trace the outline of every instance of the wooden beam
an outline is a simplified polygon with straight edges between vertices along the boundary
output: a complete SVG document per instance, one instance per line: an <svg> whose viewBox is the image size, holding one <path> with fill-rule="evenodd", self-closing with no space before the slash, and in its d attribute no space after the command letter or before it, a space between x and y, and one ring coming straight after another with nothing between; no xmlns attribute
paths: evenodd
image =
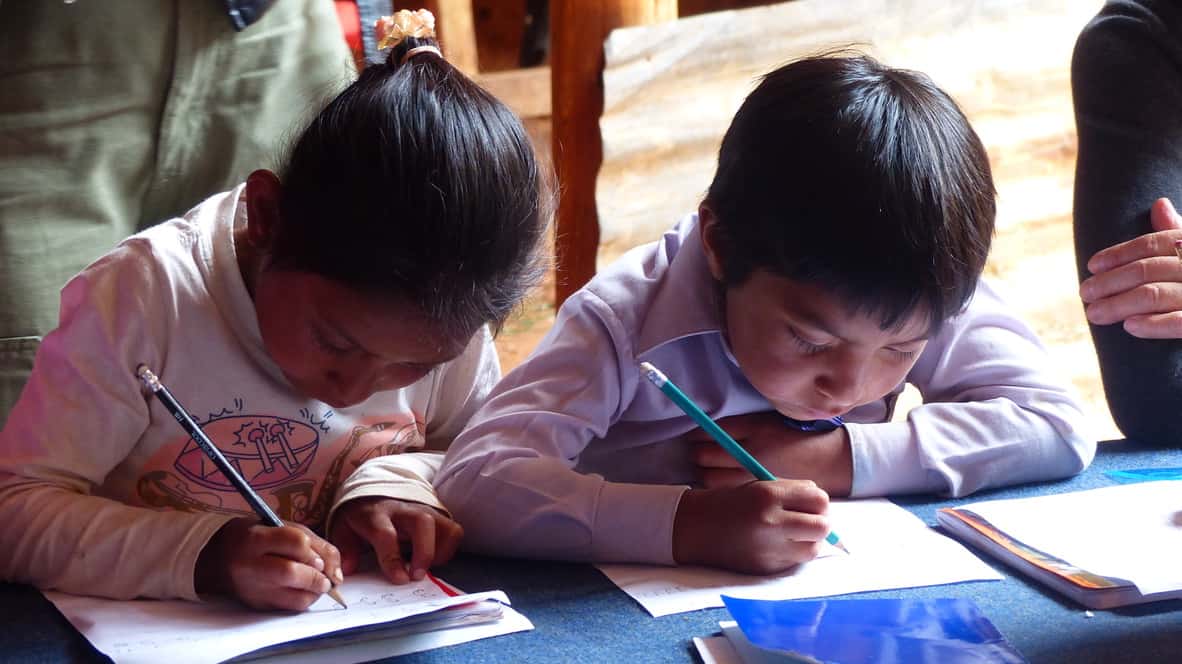
<svg viewBox="0 0 1182 664"><path fill-rule="evenodd" d="M474 80L498 98L523 119L549 117L551 113L551 68L547 66L482 73L476 76Z"/></svg>
<svg viewBox="0 0 1182 664"><path fill-rule="evenodd" d="M445 56L451 64L470 76L475 75L479 69L473 13L471 0L421 0L416 4L431 11L436 19L436 33ZM395 3L397 7L403 3Z"/></svg>
<svg viewBox="0 0 1182 664"><path fill-rule="evenodd" d="M604 63L603 43L611 29L677 19L677 0L551 0L551 72L553 139L553 158L561 192L557 216L556 239L556 306L595 275L599 233L595 194L596 176L602 160L602 147L598 123L603 107L602 71Z"/></svg>

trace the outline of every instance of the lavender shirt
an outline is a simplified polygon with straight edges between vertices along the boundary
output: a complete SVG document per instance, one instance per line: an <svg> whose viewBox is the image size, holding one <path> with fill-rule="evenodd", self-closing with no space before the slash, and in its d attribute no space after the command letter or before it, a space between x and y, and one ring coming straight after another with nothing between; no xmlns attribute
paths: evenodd
<svg viewBox="0 0 1182 664"><path fill-rule="evenodd" d="M737 365L722 334L714 283L707 267L694 214L666 233L658 242L633 249L563 304L553 327L528 360L506 376L450 448L435 484L443 501L464 527L468 550L530 557L615 562L672 563L672 528L680 497L696 476L683 435L696 425L640 374L638 363L652 361L714 418L772 410L772 405L751 386ZM985 487L1068 476L1085 468L1095 453L1095 442L1081 433L1085 417L1063 382L1051 372L1045 351L1029 328L1015 317L983 282L967 308L930 341L906 380L919 388L925 402L900 422L889 422L898 387L886 398L857 408L845 417L853 450L853 496L943 491L959 496Z"/></svg>

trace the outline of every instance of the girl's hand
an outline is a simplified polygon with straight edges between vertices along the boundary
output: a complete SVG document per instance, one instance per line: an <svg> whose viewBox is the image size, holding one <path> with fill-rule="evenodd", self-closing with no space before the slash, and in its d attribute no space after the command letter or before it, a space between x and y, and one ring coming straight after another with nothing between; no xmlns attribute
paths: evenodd
<svg viewBox="0 0 1182 664"><path fill-rule="evenodd" d="M827 494L810 481L783 480L769 481L752 481L738 487L715 489L692 489L683 494L676 513L673 537L673 554L677 563L710 565L745 573L762 575L781 572L795 565L816 557L822 540L830 533L826 514L829 502Z"/></svg>
<svg viewBox="0 0 1182 664"><path fill-rule="evenodd" d="M831 495L846 496L851 491L853 467L848 431L843 427L827 432L802 432L786 424L779 413L772 411L723 418L717 423L778 479L810 479ZM752 481L752 475L705 431L698 429L686 434L686 440L693 444L692 458L699 469L699 478L705 488L733 487Z"/></svg>
<svg viewBox="0 0 1182 664"><path fill-rule="evenodd" d="M436 509L423 504L382 497L365 497L348 501L338 509L330 538L341 550L342 567L347 575L356 570L360 556L366 548L372 547L384 575L394 584L404 584L424 577L428 568L446 562L455 554L463 533L461 526ZM405 562L404 547L409 549L410 561Z"/></svg>
<svg viewBox="0 0 1182 664"><path fill-rule="evenodd" d="M1182 238L1182 220L1169 200L1164 198L1155 201L1150 210L1152 232L1100 251L1091 257L1087 266L1092 275L1080 285L1080 294L1088 321L1096 325L1122 323L1125 330L1134 336L1142 338L1182 338L1182 263L1175 252L1174 241Z"/></svg>
<svg viewBox="0 0 1182 664"><path fill-rule="evenodd" d="M198 593L222 594L235 597L248 606L257 609L303 611L333 586L330 577L338 584L342 579L339 550L300 524L272 527L259 523L255 518L235 518L223 526L206 545L199 556L195 578Z"/></svg>

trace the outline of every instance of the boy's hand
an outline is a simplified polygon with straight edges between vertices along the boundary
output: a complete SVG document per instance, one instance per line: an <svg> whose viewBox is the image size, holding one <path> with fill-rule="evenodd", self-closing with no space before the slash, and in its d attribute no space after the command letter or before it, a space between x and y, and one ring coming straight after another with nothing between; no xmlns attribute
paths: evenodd
<svg viewBox="0 0 1182 664"><path fill-rule="evenodd" d="M829 534L829 525L825 513L829 504L828 496L812 482L792 480L752 481L742 486L718 489L693 489L683 494L676 513L673 537L673 558L680 564L702 564L753 574L777 573L817 556L821 541Z"/></svg>
<svg viewBox="0 0 1182 664"><path fill-rule="evenodd" d="M848 496L852 486L853 461L848 432L843 426L828 432L802 432L786 424L779 413L773 411L728 417L718 421L719 425L737 441L768 470L781 479L810 479L831 495ZM701 482L707 488L733 487L752 481L752 475L729 454L704 430L699 429L686 433L686 440L693 444L692 457L699 469Z"/></svg>
<svg viewBox="0 0 1182 664"><path fill-rule="evenodd" d="M338 584L341 580L340 555L337 549L302 525L292 524L281 527L272 527L259 523L257 519L242 517L228 522L211 538L199 556L195 576L196 589L200 593L222 594L235 597L248 606L257 609L304 610L332 587L329 576Z"/></svg>
<svg viewBox="0 0 1182 664"><path fill-rule="evenodd" d="M365 497L348 501L338 509L330 538L341 550L342 567L347 575L356 570L360 556L368 546L372 547L384 575L394 584L404 584L424 577L428 568L446 562L455 554L463 533L460 525L432 507L423 504L382 497ZM410 550L410 562L404 561L404 545Z"/></svg>
<svg viewBox="0 0 1182 664"><path fill-rule="evenodd" d="M1093 275L1080 284L1080 294L1088 321L1096 325L1122 323L1125 330L1134 336L1144 338L1182 338L1182 265L1174 250L1174 241L1182 238L1182 219L1167 198L1156 200L1150 211L1152 232L1097 252L1088 260L1087 268Z"/></svg>

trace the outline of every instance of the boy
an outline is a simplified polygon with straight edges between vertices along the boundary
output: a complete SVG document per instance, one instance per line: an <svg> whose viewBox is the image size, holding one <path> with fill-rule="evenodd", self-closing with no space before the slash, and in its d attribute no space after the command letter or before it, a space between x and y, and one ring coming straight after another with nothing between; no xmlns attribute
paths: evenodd
<svg viewBox="0 0 1182 664"><path fill-rule="evenodd" d="M1096 446L1077 432L1083 420L1079 405L1050 374L1040 343L979 279L989 248L995 212L993 184L985 150L954 102L923 75L884 67L868 57L825 56L798 61L768 74L739 110L721 145L718 170L697 215L685 219L654 244L634 249L563 304L553 329L529 360L505 378L449 450L435 485L477 551L609 562L707 564L752 573L775 573L814 556L829 527L825 515L829 496L863 496L940 491L961 495L989 486L1068 476L1089 464ZM658 366L782 481L756 482L639 373L642 360ZM927 401L901 422L889 422L895 399L909 381ZM840 414L845 426L818 426Z"/></svg>

